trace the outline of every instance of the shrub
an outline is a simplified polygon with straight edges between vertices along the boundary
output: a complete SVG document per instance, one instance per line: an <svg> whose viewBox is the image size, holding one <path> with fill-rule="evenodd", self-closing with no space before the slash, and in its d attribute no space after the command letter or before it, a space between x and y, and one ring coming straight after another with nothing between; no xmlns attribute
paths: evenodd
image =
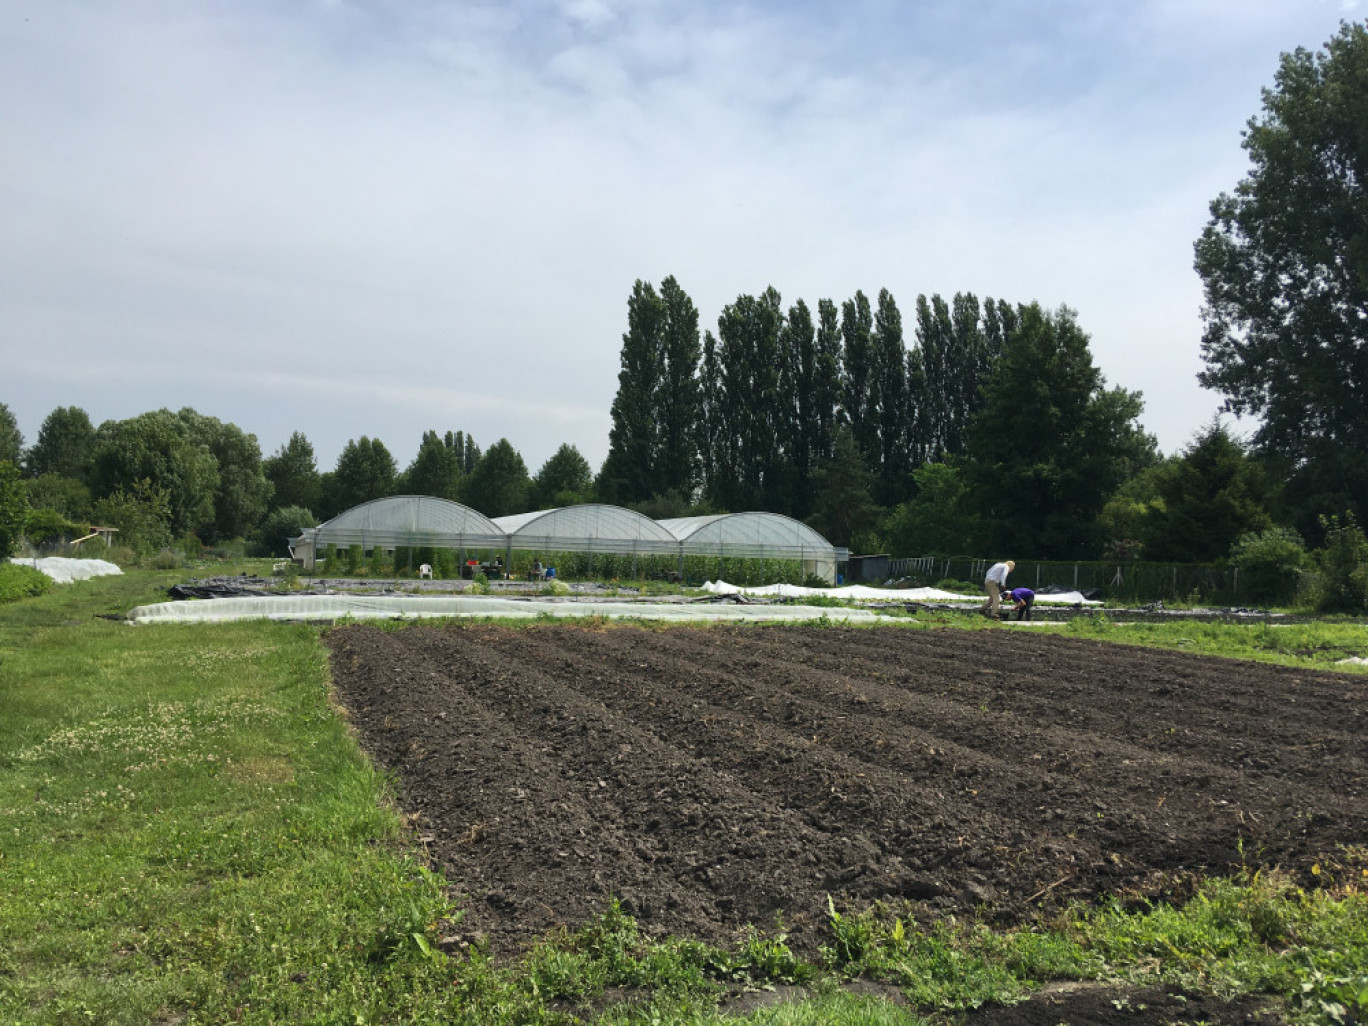
<svg viewBox="0 0 1368 1026"><path fill-rule="evenodd" d="M0 603L10 602L43 594L53 588L54 584L51 578L32 567L14 563L0 563Z"/></svg>
<svg viewBox="0 0 1368 1026"><path fill-rule="evenodd" d="M269 548L269 555L278 557L288 555L288 540L298 536L304 528L317 526L318 522L309 509L299 506L284 506L270 512L262 523L259 532L260 541Z"/></svg>
<svg viewBox="0 0 1368 1026"><path fill-rule="evenodd" d="M0 461L0 560L9 557L16 551L28 518L28 505L27 494L20 478L18 469L11 461Z"/></svg>
<svg viewBox="0 0 1368 1026"><path fill-rule="evenodd" d="M441 579L451 579L457 577L459 570L455 553L449 549L437 549L434 554L433 565L435 577Z"/></svg>
<svg viewBox="0 0 1368 1026"><path fill-rule="evenodd" d="M1325 545L1315 555L1320 574L1316 590L1315 605L1321 612L1360 612L1368 609L1368 540L1350 512L1342 518L1333 516L1319 518L1325 530Z"/></svg>
<svg viewBox="0 0 1368 1026"><path fill-rule="evenodd" d="M154 569L167 570L179 568L183 563L183 558L181 554L172 548L164 548L151 559L150 564Z"/></svg>
<svg viewBox="0 0 1368 1026"><path fill-rule="evenodd" d="M390 569L384 548L377 543L372 548L367 558L367 567L369 575L378 577L383 575Z"/></svg>
<svg viewBox="0 0 1368 1026"><path fill-rule="evenodd" d="M1292 529L1274 526L1260 533L1245 533L1231 549L1230 562L1239 571L1240 591L1251 601L1269 603L1288 602L1294 599L1301 585L1301 577L1308 557L1300 536Z"/></svg>
<svg viewBox="0 0 1368 1026"><path fill-rule="evenodd" d="M51 546L65 535L75 536L79 529L55 509L30 509L23 533L29 544L35 548Z"/></svg>
<svg viewBox="0 0 1368 1026"><path fill-rule="evenodd" d="M345 565L348 574L353 575L359 574L364 561L364 551L361 544L356 543L349 546L346 552Z"/></svg>

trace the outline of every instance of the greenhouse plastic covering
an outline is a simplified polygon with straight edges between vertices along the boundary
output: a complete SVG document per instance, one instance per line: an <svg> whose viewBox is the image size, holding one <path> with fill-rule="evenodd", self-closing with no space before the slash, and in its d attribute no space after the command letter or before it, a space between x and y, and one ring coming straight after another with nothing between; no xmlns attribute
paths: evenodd
<svg viewBox="0 0 1368 1026"><path fill-rule="evenodd" d="M704 590L717 595L741 594L752 596L803 598L817 596L856 601L933 602L983 602L986 597L926 588L885 589L859 585L831 588L810 588L781 583L756 587L741 587L722 581L715 582L709 581L702 586ZM1035 593L1035 605L1101 606L1101 601L1084 598L1079 591L1051 594Z"/></svg>
<svg viewBox="0 0 1368 1026"><path fill-rule="evenodd" d="M51 556L47 557L12 559L14 563L35 568L58 583L67 583L99 576L123 574L121 568L112 562L99 559L81 559Z"/></svg>
<svg viewBox="0 0 1368 1026"><path fill-rule="evenodd" d="M680 541L684 554L722 557L791 559L804 561L804 572L835 582L836 550L822 535L801 522L779 514L763 512L748 512L662 520L658 523Z"/></svg>
<svg viewBox="0 0 1368 1026"><path fill-rule="evenodd" d="M427 545L446 548L504 548L506 541L506 534L481 513L462 504L430 496L409 495L377 499L350 509L316 528L305 529L303 537L313 541L314 551L319 553L331 543L342 549L358 543L368 550L376 544L384 548Z"/></svg>
<svg viewBox="0 0 1368 1026"><path fill-rule="evenodd" d="M616 619L631 618L679 622L716 621L801 621L823 619L830 621L871 623L880 618L869 610L794 606L738 605L712 605L610 601L559 601L552 599L514 599L485 596L441 597L395 596L295 595L172 602L137 607L129 612L128 619L137 623L216 622L250 619L298 621L333 621L344 618L367 619L449 618L456 617L570 618L598 616Z"/></svg>
<svg viewBox="0 0 1368 1026"><path fill-rule="evenodd" d="M616 506L601 504L586 504L494 518L492 523L508 535L508 547L524 551L661 554L679 553L679 541L659 523L637 512Z"/></svg>

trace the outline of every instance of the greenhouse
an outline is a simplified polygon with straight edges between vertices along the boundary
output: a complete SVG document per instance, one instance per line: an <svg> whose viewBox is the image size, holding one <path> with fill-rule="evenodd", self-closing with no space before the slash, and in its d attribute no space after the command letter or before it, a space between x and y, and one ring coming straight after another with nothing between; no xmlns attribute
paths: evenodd
<svg viewBox="0 0 1368 1026"><path fill-rule="evenodd" d="M678 579L680 546L678 540L659 523L635 511L611 505L586 504L494 518L493 523L508 535L508 567L515 573L524 572L533 565L534 558L563 577L653 577Z"/></svg>
<svg viewBox="0 0 1368 1026"><path fill-rule="evenodd" d="M635 511L610 505L589 504L490 518L464 505L435 497L409 495L372 500L349 510L292 540L291 554L306 570L348 574L414 573L442 578L458 576L653 579L698 583L715 578L741 585L781 583L803 585L836 583L837 562L847 556L803 523L778 514L754 512L655 521Z"/></svg>
<svg viewBox="0 0 1368 1026"><path fill-rule="evenodd" d="M413 561L413 550L431 550L462 555L474 551L504 551L507 539L506 533L478 511L458 503L434 497L409 495L376 499L352 508L315 528L308 528L291 545L291 555L307 569L313 569L317 558L328 550L341 551L357 548L363 555L379 550L396 555L395 563Z"/></svg>
<svg viewBox="0 0 1368 1026"><path fill-rule="evenodd" d="M802 584L815 579L834 585L838 559L845 557L816 531L800 522L779 514L760 512L750 512L670 519L658 523L680 542L682 567L689 577L723 579L738 583L758 576L785 583Z"/></svg>

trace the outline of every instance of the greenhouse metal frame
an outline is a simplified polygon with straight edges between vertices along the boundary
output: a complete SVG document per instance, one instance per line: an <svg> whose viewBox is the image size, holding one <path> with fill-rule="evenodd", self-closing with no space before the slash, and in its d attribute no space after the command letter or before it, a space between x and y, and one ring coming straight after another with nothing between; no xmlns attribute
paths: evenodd
<svg viewBox="0 0 1368 1026"><path fill-rule="evenodd" d="M306 529L292 544L292 555L310 569L327 546L395 549L399 547L504 552L506 567L513 568L513 551L551 556L585 555L588 567L613 567L615 556L631 559L615 565L634 575L645 566L653 576L668 566L673 578L684 580L687 564L694 575L702 571L720 577L733 560L778 561L793 563L785 572L835 583L837 564L848 555L805 524L780 514L761 512L733 513L655 521L633 510L604 504L588 504L535 511L491 519L465 505L436 497L408 495L376 499L353 508L315 528Z"/></svg>
<svg viewBox="0 0 1368 1026"><path fill-rule="evenodd" d="M426 547L449 549L463 552L473 550L504 550L508 536L480 512L459 503L431 496L405 495L376 499L354 507L315 528L307 528L291 545L292 556L311 570L319 554L331 544L342 550L356 544L368 551L377 546L388 551L401 547Z"/></svg>

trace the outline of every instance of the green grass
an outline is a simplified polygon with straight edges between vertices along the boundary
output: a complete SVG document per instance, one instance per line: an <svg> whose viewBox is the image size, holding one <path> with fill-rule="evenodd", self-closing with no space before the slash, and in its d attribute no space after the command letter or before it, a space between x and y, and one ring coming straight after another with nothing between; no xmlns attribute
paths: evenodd
<svg viewBox="0 0 1368 1026"><path fill-rule="evenodd" d="M1361 622L1263 623L1246 624L1219 622L1113 623L1104 616L1073 618L1062 629L1070 635L1121 643L1173 649L1187 652L1349 673L1368 673L1368 666L1339 663L1348 657L1368 657L1368 625Z"/></svg>
<svg viewBox="0 0 1368 1026"><path fill-rule="evenodd" d="M918 928L903 909L832 910L821 955L799 958L779 929L753 933L726 951L681 938L652 943L613 905L578 933L549 937L515 964L495 964L477 949L440 948L461 918L442 879L428 871L390 798L390 782L368 765L328 699L327 662L315 628L266 622L138 627L102 618L160 598L175 574L139 572L84 582L0 607L0 1021L20 1023L492 1023L867 1024L871 1026L952 1021L956 1010L987 1002L1019 1000L1050 979L1166 982L1224 995L1266 993L1283 997L1297 1021L1332 1022L1368 997L1368 861L1352 851L1322 869L1323 889L1306 893L1275 877L1211 882L1183 909L1104 907L1005 932L951 919ZM900 989L919 1011L845 988L857 977ZM724 994L762 997L781 987L781 1003L718 1004Z"/></svg>

